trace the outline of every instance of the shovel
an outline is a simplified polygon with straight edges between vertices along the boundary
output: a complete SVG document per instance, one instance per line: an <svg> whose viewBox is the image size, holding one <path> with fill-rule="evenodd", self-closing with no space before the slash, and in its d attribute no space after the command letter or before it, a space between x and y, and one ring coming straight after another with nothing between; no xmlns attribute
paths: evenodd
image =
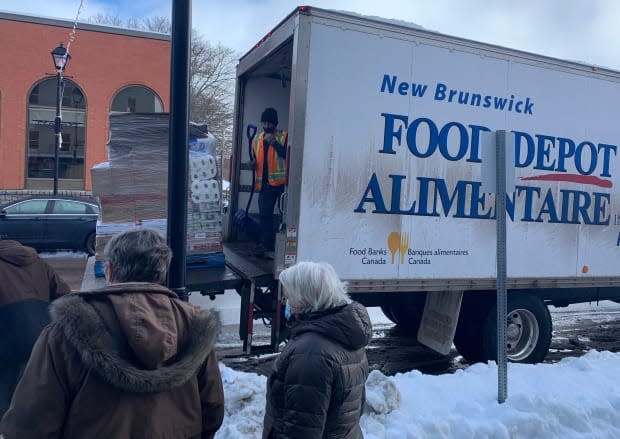
<svg viewBox="0 0 620 439"><path fill-rule="evenodd" d="M240 209L235 214L233 218L233 224L236 229L244 233L254 240L258 241L260 236L260 225L258 220L249 215L249 209L253 198L256 174L254 167L252 170L252 182L250 194L247 205L245 210ZM247 128L246 133L248 140L248 150L250 159L255 162L254 152L252 147L252 143L257 131L257 126L249 124Z"/></svg>

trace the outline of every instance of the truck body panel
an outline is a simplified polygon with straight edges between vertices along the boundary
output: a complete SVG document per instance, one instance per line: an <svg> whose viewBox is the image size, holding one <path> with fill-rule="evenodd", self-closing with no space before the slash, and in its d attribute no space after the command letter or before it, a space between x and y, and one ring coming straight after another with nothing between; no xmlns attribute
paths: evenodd
<svg viewBox="0 0 620 439"><path fill-rule="evenodd" d="M620 128L612 119L620 94L620 72L472 41L428 31L412 25L309 7L299 7L240 59L237 71L230 207L225 248L235 252L235 261L254 260L248 252L252 239L230 218L249 204L248 214L258 217L258 197L252 194L252 174L246 129L249 124L260 126L260 114L265 107L275 107L279 114L279 128L289 131L288 184L274 213L278 218L275 259L271 265L260 264L261 276L244 273L243 264L235 263L235 272L254 288L259 284L269 292L260 299L279 304L281 296L276 278L281 270L301 260L328 261L346 282L353 297L368 305L382 306L386 315L399 324L409 320L419 322L427 292L464 291L461 337L455 339L471 358L491 352L489 332L496 282L496 245L495 196L482 187L483 166L489 166L479 143L488 131L507 130L515 178L513 190L506 194L509 307L516 319L545 320L531 334L532 351L520 349L517 360L537 361L548 347L551 325L545 303L563 305L591 300L620 299L620 274L616 266L620 242L618 151ZM466 344L472 339L485 337L484 346Z"/></svg>
<svg viewBox="0 0 620 439"><path fill-rule="evenodd" d="M357 284L371 285L373 281L406 282L408 287L446 280L446 289L455 282L479 288L495 277L495 245L494 196L481 191L480 132L490 130L517 131L516 191L508 196L508 275L515 285L531 286L540 280L577 285L584 279L607 282L617 275L618 230L617 146L620 128L610 120L613 109L620 96L619 74L572 63L459 39L417 29L312 8L309 14L292 14L272 35L282 32L280 53L290 54L291 93L260 56L253 57L255 71L265 70L257 79L243 72L245 96L240 116L242 125L255 121L267 102L280 110L280 128L289 129L291 154L284 223L296 233L296 256L287 258L288 264L294 260L324 260L330 262L344 278ZM398 248L388 242L391 233L398 234ZM241 172L241 184L249 185L248 172ZM237 206L243 207L247 194L241 192ZM276 264L284 260L285 248L280 248Z"/></svg>

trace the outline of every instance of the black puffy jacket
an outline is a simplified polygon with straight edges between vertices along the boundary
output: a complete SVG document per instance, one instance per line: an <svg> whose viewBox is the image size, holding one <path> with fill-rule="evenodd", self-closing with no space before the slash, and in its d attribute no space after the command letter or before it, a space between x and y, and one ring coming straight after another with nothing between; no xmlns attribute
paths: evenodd
<svg viewBox="0 0 620 439"><path fill-rule="evenodd" d="M357 439L363 437L359 424L361 413L365 400L365 384L368 374L368 365L365 349L371 338L372 328L367 311L360 303L353 303L330 310L300 315L291 323L291 338L274 364L272 373L267 383L267 401L264 425L263 438L324 438Z"/></svg>

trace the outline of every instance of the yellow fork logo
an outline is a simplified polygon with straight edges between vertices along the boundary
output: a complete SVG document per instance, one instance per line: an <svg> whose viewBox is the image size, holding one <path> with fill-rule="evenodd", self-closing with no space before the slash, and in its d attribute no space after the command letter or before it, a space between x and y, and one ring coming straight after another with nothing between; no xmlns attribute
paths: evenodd
<svg viewBox="0 0 620 439"><path fill-rule="evenodd" d="M400 258L400 264L403 264L409 247L409 234L405 232L400 233L398 232L391 232L388 236L387 240L388 248L391 254L391 263L394 264L395 262L395 256L398 251Z"/></svg>

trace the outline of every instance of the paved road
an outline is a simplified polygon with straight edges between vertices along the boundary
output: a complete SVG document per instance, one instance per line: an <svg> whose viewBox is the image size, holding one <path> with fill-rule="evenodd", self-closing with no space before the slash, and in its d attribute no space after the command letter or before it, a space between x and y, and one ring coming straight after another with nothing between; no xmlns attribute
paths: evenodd
<svg viewBox="0 0 620 439"><path fill-rule="evenodd" d="M568 356L579 356L591 349L620 352L620 304L611 302L573 305L566 308L551 308L554 329L550 351L545 362L554 362ZM442 356L416 342L409 336L403 334L383 316L378 308L369 308L370 314L373 321L373 340L367 351L370 365L388 375L417 369L424 373L439 374L469 366L454 349L448 356ZM242 347L238 337L239 297L233 292L227 292L213 301L208 298L195 293L190 296L190 301L202 307L218 309L223 325L218 342L218 352L222 361L230 367L239 370L264 374L268 374L275 355L267 355L248 358L242 355ZM85 254L75 253L43 254L43 256L76 292L80 288L87 259ZM259 322L255 324L255 343L266 345L269 341L269 329Z"/></svg>
<svg viewBox="0 0 620 439"><path fill-rule="evenodd" d="M41 255L65 281L68 283L72 290L76 291L80 290L81 285L88 256L84 253L78 252L60 252L58 253L42 253Z"/></svg>

